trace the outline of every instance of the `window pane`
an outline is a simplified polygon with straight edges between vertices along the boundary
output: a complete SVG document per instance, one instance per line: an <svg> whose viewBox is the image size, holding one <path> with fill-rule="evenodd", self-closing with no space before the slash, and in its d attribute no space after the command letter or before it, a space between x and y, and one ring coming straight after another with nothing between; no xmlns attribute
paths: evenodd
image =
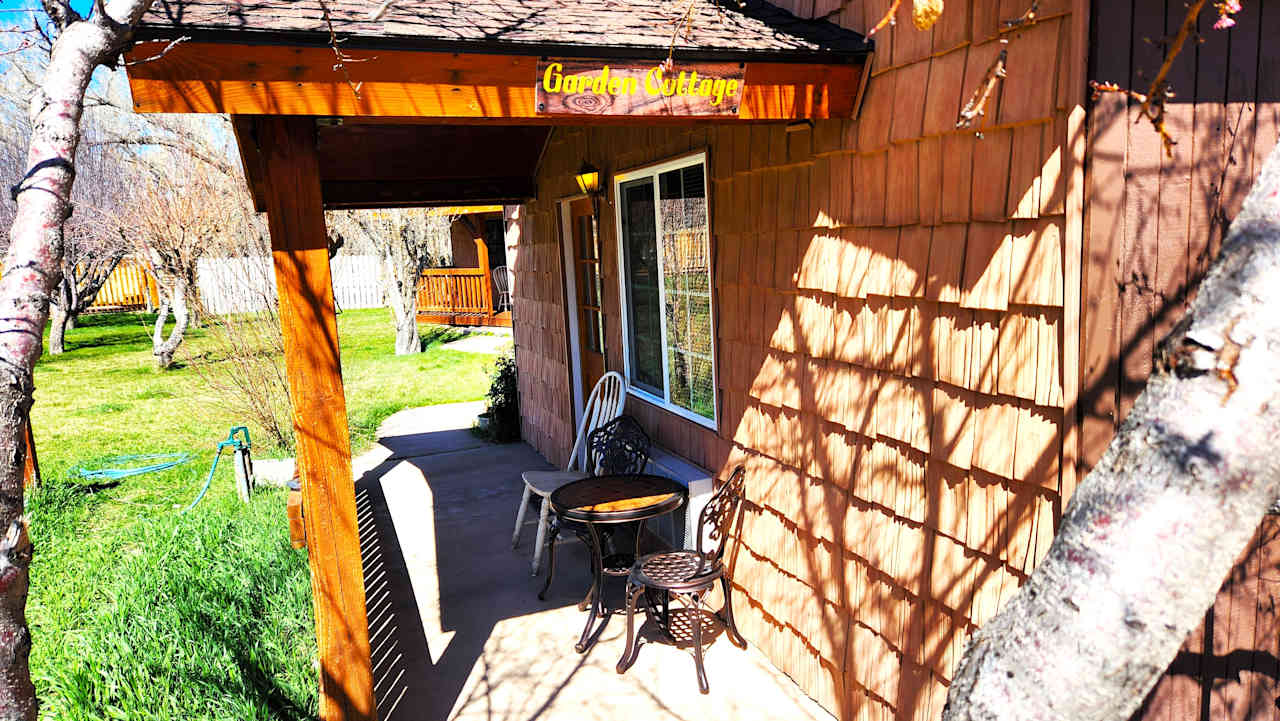
<svg viewBox="0 0 1280 721"><path fill-rule="evenodd" d="M670 400L674 404L708 418L714 418L714 381L712 376L710 255L703 167L699 164L659 174L664 283Z"/></svg>
<svg viewBox="0 0 1280 721"><path fill-rule="evenodd" d="M583 308L582 313L584 321L583 325L584 329L587 348L592 351L598 353L603 353L602 332L602 325L599 311Z"/></svg>
<svg viewBox="0 0 1280 721"><path fill-rule="evenodd" d="M654 205L654 182L648 178L624 183L620 188L620 205L625 272L624 283L626 288L629 336L627 340L632 383L658 396L663 396L661 319Z"/></svg>
<svg viewBox="0 0 1280 721"><path fill-rule="evenodd" d="M577 220L579 226L577 235L579 239L578 258L584 260L592 260L596 259L596 245L590 216L578 216Z"/></svg>
<svg viewBox="0 0 1280 721"><path fill-rule="evenodd" d="M593 263L584 263L580 265L581 271L582 305L595 306L600 307L598 276L596 269L597 266Z"/></svg>

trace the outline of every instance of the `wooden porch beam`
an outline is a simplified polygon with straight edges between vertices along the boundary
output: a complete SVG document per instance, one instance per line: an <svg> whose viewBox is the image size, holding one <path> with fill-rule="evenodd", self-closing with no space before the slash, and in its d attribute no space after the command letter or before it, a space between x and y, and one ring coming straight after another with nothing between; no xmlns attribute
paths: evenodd
<svg viewBox="0 0 1280 721"><path fill-rule="evenodd" d="M390 50L346 50L355 60L345 65L351 81L360 85L358 97L341 71L335 70L331 48L187 42L163 52L165 42L138 43L125 57L132 60L162 56L127 68L136 112L218 113L268 115L429 118L502 123L643 124L844 118L853 116L863 84L866 60L825 64L777 62L746 62L745 87L738 116L645 117L576 115L570 116L539 115L536 108L537 56ZM662 53L655 53L654 63L662 62Z"/></svg>
<svg viewBox="0 0 1280 721"><path fill-rule="evenodd" d="M363 208L450 206L477 203L521 204L536 196L535 180L530 176L515 177L400 180L367 180L351 181L327 180L322 182L322 196L325 207L350 209Z"/></svg>
<svg viewBox="0 0 1280 721"><path fill-rule="evenodd" d="M315 124L312 118L258 118L255 123L264 174L263 190L270 231L287 370L302 480L303 509L313 588L320 669L320 718L326 721L375 721L376 715L371 669L363 570L359 544L347 420L316 149Z"/></svg>

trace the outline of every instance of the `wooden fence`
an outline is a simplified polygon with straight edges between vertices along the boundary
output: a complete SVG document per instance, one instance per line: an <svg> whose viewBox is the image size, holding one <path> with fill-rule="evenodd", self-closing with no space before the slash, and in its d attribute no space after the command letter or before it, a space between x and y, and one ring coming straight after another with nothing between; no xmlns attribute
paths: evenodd
<svg viewBox="0 0 1280 721"><path fill-rule="evenodd" d="M90 311L125 310L140 310L153 308L159 305L158 296L154 281L146 271L144 265L135 261L127 260L120 263L107 280L90 307Z"/></svg>
<svg viewBox="0 0 1280 721"><path fill-rule="evenodd" d="M208 258L199 261L197 279L202 307L208 312L214 314L257 311L265 309L269 299L274 300L276 296L276 285L270 258L262 257ZM338 308L343 309L382 307L384 303L378 276L378 258L371 255L339 255L331 260L334 293Z"/></svg>

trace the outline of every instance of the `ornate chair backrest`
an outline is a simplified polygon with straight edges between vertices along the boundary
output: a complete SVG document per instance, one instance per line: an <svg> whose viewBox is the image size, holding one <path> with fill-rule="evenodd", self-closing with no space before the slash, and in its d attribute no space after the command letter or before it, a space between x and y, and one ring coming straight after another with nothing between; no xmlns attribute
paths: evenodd
<svg viewBox="0 0 1280 721"><path fill-rule="evenodd" d="M651 441L635 419L629 416L623 415L603 425L590 434L588 442L589 471L594 475L634 474L643 473L648 463Z"/></svg>
<svg viewBox="0 0 1280 721"><path fill-rule="evenodd" d="M729 477L709 499L699 515L697 550L704 562L719 561L723 558L727 545L727 539L737 521L739 506L744 495L745 479L745 468L740 464L733 471ZM715 549L704 549L704 538L715 544Z"/></svg>
<svg viewBox="0 0 1280 721"><path fill-rule="evenodd" d="M585 448L588 436L598 428L621 415L626 399L626 382L622 375L614 370L604 374L594 387L585 406L566 471L589 470L589 466L585 465Z"/></svg>

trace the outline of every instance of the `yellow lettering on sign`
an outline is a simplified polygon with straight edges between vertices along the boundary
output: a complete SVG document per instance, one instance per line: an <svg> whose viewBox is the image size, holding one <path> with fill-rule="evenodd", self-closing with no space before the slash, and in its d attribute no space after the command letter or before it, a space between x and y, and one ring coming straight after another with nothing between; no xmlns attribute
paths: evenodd
<svg viewBox="0 0 1280 721"><path fill-rule="evenodd" d="M547 64L542 80L542 88L546 93L572 94L591 93L599 95L632 95L642 92L650 96L674 97L706 97L712 107L723 105L727 98L733 98L739 94L741 87L740 81L735 79L711 78L701 75L696 71L681 71L668 75L661 64L648 69L642 80L637 76L628 74L631 70L626 68L621 75L615 73L609 65L603 65L598 74L584 73L570 75L565 73L564 65L558 61Z"/></svg>
<svg viewBox="0 0 1280 721"><path fill-rule="evenodd" d="M723 100L727 83L725 79L721 78L717 78L713 83L712 92L713 99L710 104L713 106L717 106L721 104Z"/></svg>
<svg viewBox="0 0 1280 721"><path fill-rule="evenodd" d="M561 72L563 65L559 63L552 63L548 65L544 74L543 87L546 92L559 92L562 86L562 77Z"/></svg>
<svg viewBox="0 0 1280 721"><path fill-rule="evenodd" d="M662 91L661 87L662 75L662 71L661 67L653 67L646 74L644 82L645 90L649 95L659 95Z"/></svg>
<svg viewBox="0 0 1280 721"><path fill-rule="evenodd" d="M595 78L591 85L592 92L598 94L603 94L606 92L609 79L609 67L607 65L603 67L601 75Z"/></svg>

